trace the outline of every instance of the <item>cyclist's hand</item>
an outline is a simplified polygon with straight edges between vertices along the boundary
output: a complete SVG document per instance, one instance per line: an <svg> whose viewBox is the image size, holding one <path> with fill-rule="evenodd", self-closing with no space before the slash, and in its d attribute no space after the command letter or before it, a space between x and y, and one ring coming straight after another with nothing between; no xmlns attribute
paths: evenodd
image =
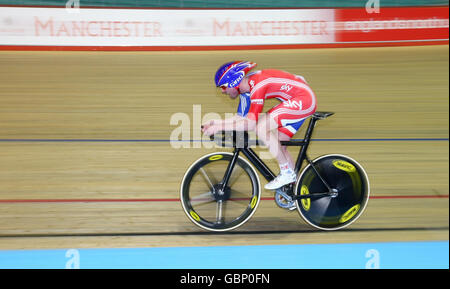
<svg viewBox="0 0 450 289"><path fill-rule="evenodd" d="M202 132L206 133L204 132L209 128L213 126L218 125L218 121L216 120L211 120L206 122L201 126Z"/></svg>
<svg viewBox="0 0 450 289"><path fill-rule="evenodd" d="M209 126L205 124L201 126L201 130L204 134L205 132L209 127Z"/></svg>
<svg viewBox="0 0 450 289"><path fill-rule="evenodd" d="M216 133L220 130L220 127L212 125L212 126L207 127L206 129L204 126L202 130L205 135L208 136L214 135Z"/></svg>
<svg viewBox="0 0 450 289"><path fill-rule="evenodd" d="M211 121L208 121L203 124L202 125L202 130L205 129L209 128L209 127L214 125L215 123L215 121L213 120L209 120Z"/></svg>

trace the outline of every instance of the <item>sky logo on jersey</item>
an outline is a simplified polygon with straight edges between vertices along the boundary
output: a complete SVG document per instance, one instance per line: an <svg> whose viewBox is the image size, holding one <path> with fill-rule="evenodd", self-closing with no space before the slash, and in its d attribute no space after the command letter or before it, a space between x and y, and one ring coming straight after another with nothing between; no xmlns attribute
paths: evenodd
<svg viewBox="0 0 450 289"><path fill-rule="evenodd" d="M302 103L299 99L299 101L291 100L286 100L288 101L284 101L283 106L290 108L297 109L301 110L302 108Z"/></svg>
<svg viewBox="0 0 450 289"><path fill-rule="evenodd" d="M292 86L287 85L289 84L283 84L285 85L281 86L280 90L283 91L284 90L288 92L292 89Z"/></svg>

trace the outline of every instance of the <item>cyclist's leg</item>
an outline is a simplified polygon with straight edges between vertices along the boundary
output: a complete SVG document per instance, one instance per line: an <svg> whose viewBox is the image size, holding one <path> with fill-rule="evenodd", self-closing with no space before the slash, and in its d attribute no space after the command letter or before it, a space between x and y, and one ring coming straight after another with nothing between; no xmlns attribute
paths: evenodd
<svg viewBox="0 0 450 289"><path fill-rule="evenodd" d="M269 111L269 114L273 120L277 123L278 127L278 137L279 141L289 141L296 133L300 128L304 122L311 114L304 114L296 108L290 109L285 107L280 104ZM294 160L288 151L286 146L281 146L281 150L286 159L289 160L289 163L292 168L295 168Z"/></svg>
<svg viewBox="0 0 450 289"><path fill-rule="evenodd" d="M256 130L259 139L263 140L268 147L270 152L277 160L280 165L283 164L289 163L289 167L293 170L295 166L293 158L288 151L286 146L281 146L280 141L289 141L298 130L309 115L299 115L298 109L292 109L286 108L282 103L270 109L267 113L260 116Z"/></svg>
<svg viewBox="0 0 450 289"><path fill-rule="evenodd" d="M287 148L289 147L280 145L281 149L281 151L287 160L291 168L295 168L295 164L293 159ZM281 128L278 128L278 139L280 142L283 141L288 141L292 138L283 132L279 130Z"/></svg>
<svg viewBox="0 0 450 289"><path fill-rule="evenodd" d="M285 147L282 146L280 142L280 135L282 140L289 140L292 135L288 135L287 133L279 131L280 127L282 124L279 115L285 111L285 109L282 104L271 109L268 114L266 114L259 118L257 129L258 137L264 141L272 155L276 158L280 168L280 174L272 181L264 186L267 189L274 190L292 182L295 182L296 178L295 169L292 158Z"/></svg>
<svg viewBox="0 0 450 289"><path fill-rule="evenodd" d="M256 133L259 139L263 141L268 148L273 157L276 158L279 164L283 164L289 162L289 159L287 159L285 154L280 143L278 130L279 126L275 119L268 114L260 114L256 129Z"/></svg>

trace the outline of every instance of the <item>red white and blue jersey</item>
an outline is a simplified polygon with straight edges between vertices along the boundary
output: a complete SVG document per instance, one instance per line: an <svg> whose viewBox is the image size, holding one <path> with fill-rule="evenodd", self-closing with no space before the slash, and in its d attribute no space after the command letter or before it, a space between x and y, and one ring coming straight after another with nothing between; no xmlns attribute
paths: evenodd
<svg viewBox="0 0 450 289"><path fill-rule="evenodd" d="M303 77L291 74L283 71L271 69L267 69L248 74L250 89L250 93L240 95L240 103L238 109L238 114L253 120L258 121L258 114L263 111L264 104L266 99L276 98L282 102L268 111L271 117L279 124L279 131L291 137L296 133L306 118L312 115L316 110L316 96Z"/></svg>

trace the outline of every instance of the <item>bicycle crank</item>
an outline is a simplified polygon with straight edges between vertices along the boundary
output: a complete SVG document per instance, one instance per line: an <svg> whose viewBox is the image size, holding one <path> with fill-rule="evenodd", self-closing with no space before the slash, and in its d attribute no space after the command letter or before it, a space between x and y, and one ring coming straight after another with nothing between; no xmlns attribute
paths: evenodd
<svg viewBox="0 0 450 289"><path fill-rule="evenodd" d="M295 200L285 192L284 192L282 188L278 189L277 188L275 195L275 201L277 205L281 208L286 209L291 211L296 209L296 207Z"/></svg>

